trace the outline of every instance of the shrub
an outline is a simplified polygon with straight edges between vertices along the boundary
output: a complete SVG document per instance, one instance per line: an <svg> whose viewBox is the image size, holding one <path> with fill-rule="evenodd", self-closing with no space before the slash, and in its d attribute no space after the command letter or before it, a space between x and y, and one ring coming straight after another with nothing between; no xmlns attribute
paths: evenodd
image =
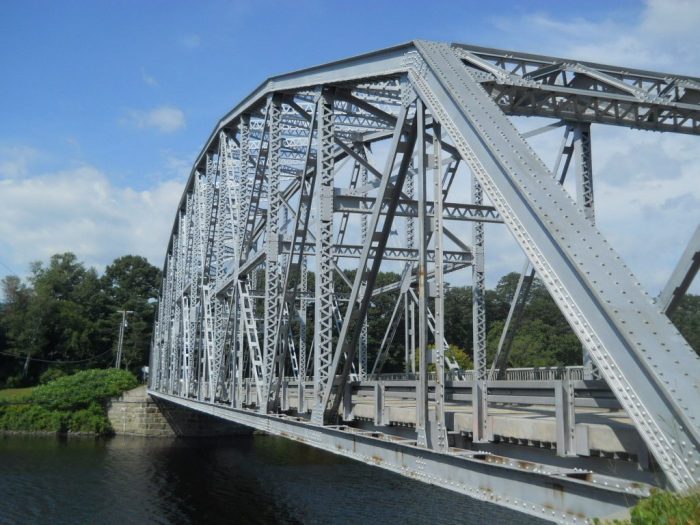
<svg viewBox="0 0 700 525"><path fill-rule="evenodd" d="M110 369L106 370L96 369L79 372L72 375L59 377L33 389L30 395L21 399L22 403L0 406L0 430L22 431L83 432L104 434L112 431L104 406L108 399L137 386L138 382L133 374L124 370Z"/></svg>
<svg viewBox="0 0 700 525"><path fill-rule="evenodd" d="M105 415L102 407L93 401L87 408L76 411L70 415L69 430L75 432L85 432L102 434L111 433L112 429L108 419Z"/></svg>
<svg viewBox="0 0 700 525"><path fill-rule="evenodd" d="M654 489L649 497L641 500L630 510L630 520L605 520L595 519L594 523L598 525L646 525L650 524L661 525L695 525L700 524L700 491L687 494L679 494Z"/></svg>
<svg viewBox="0 0 700 525"><path fill-rule="evenodd" d="M22 405L12 405L0 408L0 430L27 431L42 431L59 432L65 430L65 425L66 415L59 412L48 410L41 406L29 404Z"/></svg>
<svg viewBox="0 0 700 525"><path fill-rule="evenodd" d="M49 368L39 376L39 384L45 384L57 379L66 375L66 374L62 369L58 368Z"/></svg>
<svg viewBox="0 0 700 525"><path fill-rule="evenodd" d="M700 524L700 493L695 493L684 495L662 491L653 491L651 497L641 500L631 511L631 525L651 524L678 525Z"/></svg>
<svg viewBox="0 0 700 525"><path fill-rule="evenodd" d="M108 399L118 395L125 391L138 386L137 379L130 372L118 369L94 369L79 372L73 375L61 377L47 384L36 387L33 392L32 397L33 401L49 409L63 411L70 411L86 409L93 403L102 404Z"/></svg>

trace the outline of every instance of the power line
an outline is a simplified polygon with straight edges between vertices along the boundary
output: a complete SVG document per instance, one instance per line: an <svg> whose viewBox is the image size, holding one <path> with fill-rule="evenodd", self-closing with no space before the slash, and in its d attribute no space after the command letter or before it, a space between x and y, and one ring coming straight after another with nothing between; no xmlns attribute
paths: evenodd
<svg viewBox="0 0 700 525"><path fill-rule="evenodd" d="M87 362L95 360L100 357L113 351L111 349L97 355L87 359L79 360L68 361L54 360L49 360L37 358L30 357L31 361L60 364L75 364ZM26 359L26 356L18 355L0 351L0 355L11 357L18 359Z"/></svg>

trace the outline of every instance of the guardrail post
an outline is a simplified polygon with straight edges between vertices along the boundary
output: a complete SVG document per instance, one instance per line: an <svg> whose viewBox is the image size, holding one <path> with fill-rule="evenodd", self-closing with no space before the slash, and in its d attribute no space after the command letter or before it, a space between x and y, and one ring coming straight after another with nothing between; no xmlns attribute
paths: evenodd
<svg viewBox="0 0 700 525"><path fill-rule="evenodd" d="M305 397L306 385L304 380L300 375L299 380L297 395L298 396L297 401L297 413L300 414L307 412L306 411Z"/></svg>
<svg viewBox="0 0 700 525"><path fill-rule="evenodd" d="M555 384L555 410L556 424L557 456L576 456L575 404L574 403L575 397L574 390L567 371L563 376L561 380Z"/></svg>
<svg viewBox="0 0 700 525"><path fill-rule="evenodd" d="M282 388L281 397L281 411L285 411L289 410L289 380L283 380L281 384L281 390Z"/></svg>
<svg viewBox="0 0 700 525"><path fill-rule="evenodd" d="M353 409L352 400L353 383L349 381L344 385L343 404L343 421L353 421L352 407Z"/></svg>
<svg viewBox="0 0 700 525"><path fill-rule="evenodd" d="M384 411L385 405L384 403L385 385L379 382L376 382L374 388L374 407L375 405L374 424L377 426L382 426L385 424L384 419Z"/></svg>

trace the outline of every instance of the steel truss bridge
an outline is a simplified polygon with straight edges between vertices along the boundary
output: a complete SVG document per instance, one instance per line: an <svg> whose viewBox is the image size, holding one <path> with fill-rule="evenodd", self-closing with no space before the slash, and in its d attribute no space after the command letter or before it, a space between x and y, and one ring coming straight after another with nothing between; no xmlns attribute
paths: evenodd
<svg viewBox="0 0 700 525"><path fill-rule="evenodd" d="M151 396L292 439L461 493L554 521L579 523L630 507L654 485L683 491L700 483L700 361L667 317L686 291L700 264L700 230L696 232L660 298L652 299L595 226L591 139L591 123L670 133L700 134L700 79L465 45L418 41L268 79L219 121L196 161L178 207L168 247L151 355ZM583 366L562 370L505 370L508 354L534 276L538 275L581 342ZM493 364L486 367L484 223L503 224L524 251L523 269ZM473 322L473 370L466 371L446 355L444 304L446 273L466 268L472 272ZM594 427L582 425L582 410L602 409L620 414L641 444L626 460L636 462L633 469L598 469ZM375 296L389 291L398 296L380 347L368 349L366 313ZM519 415L498 416L518 407L549 414L549 437L529 434ZM404 326L406 373L390 376L380 374L389 348L400 341L399 326ZM554 166L545 165L526 139L545 132L560 144ZM521 134L510 119L514 116L548 117L548 125ZM376 286L379 270L395 270L401 276L393 285ZM553 449L534 460L518 452L545 443ZM653 471L643 483L623 473L637 468ZM562 187L568 173L575 181L575 196ZM602 414L600 428L616 428Z"/></svg>

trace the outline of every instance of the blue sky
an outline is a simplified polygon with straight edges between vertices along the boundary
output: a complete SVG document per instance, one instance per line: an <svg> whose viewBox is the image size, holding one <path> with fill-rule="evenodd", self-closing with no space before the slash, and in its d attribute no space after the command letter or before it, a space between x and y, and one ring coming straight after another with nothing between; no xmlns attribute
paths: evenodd
<svg viewBox="0 0 700 525"><path fill-rule="evenodd" d="M700 75L699 43L700 3L692 1L608 2L461 2L205 1L201 2L129 1L5 1L0 19L0 64L5 74L0 86L0 277L8 272L26 273L28 263L68 249L99 270L121 253L141 253L160 266L175 207L190 165L217 120L266 77L418 38L464 42ZM617 130L602 130L593 165L602 178L599 191L609 190L614 212L600 211L600 227L651 290L661 285L698 220L700 154L695 141L638 132L624 145ZM513 249L497 240L494 244L494 275L508 271ZM657 146L663 151L637 167L622 185L616 172ZM638 242L640 233L656 255L649 270L649 250ZM654 183L658 174L670 183L661 189ZM620 197L628 204L620 210Z"/></svg>

